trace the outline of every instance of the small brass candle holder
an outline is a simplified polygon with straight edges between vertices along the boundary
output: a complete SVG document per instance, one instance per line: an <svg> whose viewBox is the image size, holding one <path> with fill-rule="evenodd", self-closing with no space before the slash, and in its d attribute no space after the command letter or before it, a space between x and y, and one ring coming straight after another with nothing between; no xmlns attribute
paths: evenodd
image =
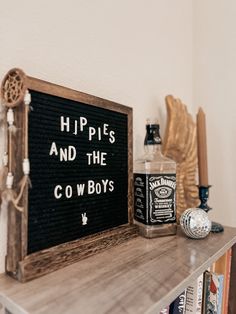
<svg viewBox="0 0 236 314"><path fill-rule="evenodd" d="M198 186L199 190L199 193L200 205L197 207L200 208L207 212L212 209L207 203L208 202L209 194L209 189L211 186L210 185L206 186ZM224 228L220 223L212 222L211 232L217 233L225 231L224 230Z"/></svg>

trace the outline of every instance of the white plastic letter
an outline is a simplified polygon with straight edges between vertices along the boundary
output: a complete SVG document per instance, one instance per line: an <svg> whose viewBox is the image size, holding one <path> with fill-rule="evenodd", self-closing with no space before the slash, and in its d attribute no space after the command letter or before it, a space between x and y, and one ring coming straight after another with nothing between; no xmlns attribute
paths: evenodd
<svg viewBox="0 0 236 314"><path fill-rule="evenodd" d="M96 132L96 131L94 127L89 127L89 141L91 141L94 134L95 136Z"/></svg>
<svg viewBox="0 0 236 314"><path fill-rule="evenodd" d="M92 153L86 153L86 154L88 157L88 165L91 165L91 161Z"/></svg>
<svg viewBox="0 0 236 314"><path fill-rule="evenodd" d="M85 184L77 184L77 192L78 196L80 196L84 194L84 192Z"/></svg>
<svg viewBox="0 0 236 314"><path fill-rule="evenodd" d="M114 189L114 183L115 182L111 181L109 183L109 190L111 193Z"/></svg>
<svg viewBox="0 0 236 314"><path fill-rule="evenodd" d="M58 155L58 152L57 147L55 142L53 142L50 149L49 155L54 155L52 154Z"/></svg>
<svg viewBox="0 0 236 314"><path fill-rule="evenodd" d="M96 189L96 194L100 194L102 190L101 184L100 183L96 183L96 187L95 185Z"/></svg>
<svg viewBox="0 0 236 314"><path fill-rule="evenodd" d="M69 146L68 151L68 159L69 161L73 161L76 157L76 148L73 146Z"/></svg>
<svg viewBox="0 0 236 314"><path fill-rule="evenodd" d="M65 120L64 116L61 116L61 133L62 131L63 133L66 126L66 131L69 132L70 130L70 118L68 117L66 117L66 123Z"/></svg>
<svg viewBox="0 0 236 314"><path fill-rule="evenodd" d="M80 117L80 131L83 132L85 124L86 126L87 124L87 119L84 117Z"/></svg>
<svg viewBox="0 0 236 314"><path fill-rule="evenodd" d="M108 124L104 124L103 127L103 134L105 135L109 135L108 132L108 130L107 130L109 126Z"/></svg>
<svg viewBox="0 0 236 314"><path fill-rule="evenodd" d="M101 152L101 156L100 163L101 166L106 166L107 165L106 162L106 157L104 157L108 154L105 152Z"/></svg>
<svg viewBox="0 0 236 314"><path fill-rule="evenodd" d="M65 189L65 194L67 198L71 198L72 196L73 190L72 192L72 187L69 185L67 185Z"/></svg>
<svg viewBox="0 0 236 314"><path fill-rule="evenodd" d="M93 194L95 191L95 184L93 180L89 180L88 183L88 194Z"/></svg>
<svg viewBox="0 0 236 314"><path fill-rule="evenodd" d="M78 131L78 122L76 119L74 122L74 130L73 134L76 135L77 135Z"/></svg>
<svg viewBox="0 0 236 314"><path fill-rule="evenodd" d="M56 199L60 199L62 197L62 193L59 193L58 190L62 191L60 190L62 190L62 186L61 185L57 185L54 190L54 196Z"/></svg>
<svg viewBox="0 0 236 314"><path fill-rule="evenodd" d="M62 160L67 161L68 159L68 152L67 148L63 149L64 148L60 148L60 161L64 161Z"/></svg>
<svg viewBox="0 0 236 314"><path fill-rule="evenodd" d="M107 178L106 180L102 180L103 185L104 189L104 193L106 193L107 189L107 185L109 180Z"/></svg>
<svg viewBox="0 0 236 314"><path fill-rule="evenodd" d="M98 127L98 140L100 141L102 137L101 134L101 129L102 128Z"/></svg>
<svg viewBox="0 0 236 314"><path fill-rule="evenodd" d="M110 134L110 136L109 140L112 145L115 141L115 135L114 137L115 133L114 131L110 131L109 136Z"/></svg>

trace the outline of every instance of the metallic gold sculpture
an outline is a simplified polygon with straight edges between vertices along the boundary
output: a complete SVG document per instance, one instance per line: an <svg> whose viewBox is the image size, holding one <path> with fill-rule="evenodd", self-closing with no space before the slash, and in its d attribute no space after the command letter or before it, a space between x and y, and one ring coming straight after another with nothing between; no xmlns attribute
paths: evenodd
<svg viewBox="0 0 236 314"><path fill-rule="evenodd" d="M197 155L196 125L192 117L188 112L186 106L179 100L170 95L165 98L167 111L167 124L163 144L163 154L177 162L177 220L185 209L197 206L199 202L198 193L198 189L196 183Z"/></svg>

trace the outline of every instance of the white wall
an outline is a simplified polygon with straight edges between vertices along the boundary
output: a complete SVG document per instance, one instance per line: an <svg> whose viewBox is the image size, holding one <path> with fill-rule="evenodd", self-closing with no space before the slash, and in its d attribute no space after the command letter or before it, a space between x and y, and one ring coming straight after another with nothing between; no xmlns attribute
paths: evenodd
<svg viewBox="0 0 236 314"><path fill-rule="evenodd" d="M0 17L0 45L0 78L11 68L16 66L21 68L29 75L36 77L115 101L134 108L134 148L135 156L140 155L143 143L145 117L159 117L161 125L165 123L165 112L164 97L170 93L179 97L188 105L190 110L192 105L192 1L186 0L123 0L115 1L107 0L91 1L85 0L63 1L6 1L1 4ZM6 216L3 212L0 217L0 272L4 271L4 261L6 238Z"/></svg>
<svg viewBox="0 0 236 314"><path fill-rule="evenodd" d="M221 0L199 0L194 2L193 10L194 14L194 97L195 108L200 105L204 108L207 118L208 152L209 178L209 183L213 185L210 191L210 198L209 205L213 207L211 213L211 217L220 222L227 225L236 226L235 201L236 153L236 108L235 103L236 77L236 2L232 0L225 1Z"/></svg>

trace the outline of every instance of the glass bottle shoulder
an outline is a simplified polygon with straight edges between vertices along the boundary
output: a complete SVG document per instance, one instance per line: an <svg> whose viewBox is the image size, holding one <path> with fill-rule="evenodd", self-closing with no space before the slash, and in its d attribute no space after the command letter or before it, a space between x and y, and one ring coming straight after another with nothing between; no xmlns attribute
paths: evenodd
<svg viewBox="0 0 236 314"><path fill-rule="evenodd" d="M134 164L134 172L137 173L176 173L176 162L173 160L167 157L162 154L160 149L156 150L148 150L141 158L136 160Z"/></svg>

